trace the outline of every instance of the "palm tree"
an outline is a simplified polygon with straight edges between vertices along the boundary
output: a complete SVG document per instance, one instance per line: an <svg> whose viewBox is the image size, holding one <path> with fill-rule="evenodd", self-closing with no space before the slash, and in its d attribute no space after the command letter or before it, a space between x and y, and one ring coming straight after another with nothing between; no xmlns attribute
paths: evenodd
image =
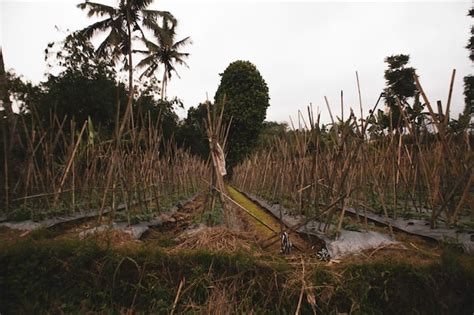
<svg viewBox="0 0 474 315"><path fill-rule="evenodd" d="M146 68L140 77L151 77L159 68L159 64L163 65L163 73L161 93L161 99L165 99L167 83L171 78L173 71L179 77L174 64L188 66L184 60L189 56L189 53L180 52L179 49L189 44L193 44L189 36L178 41L175 41L176 33L175 29L176 24L164 17L162 26L157 25L152 28L157 42L148 41L144 36L143 39L148 51L138 51L149 55L137 64L138 68Z"/></svg>
<svg viewBox="0 0 474 315"><path fill-rule="evenodd" d="M98 33L107 32L108 34L104 41L100 44L96 51L99 56L110 54L115 62L123 56L124 67L129 71L129 95L127 105L121 126L116 137L120 138L122 134L131 112L133 97L133 87L132 38L133 33L137 31L144 38L143 26L154 31L158 28L158 19L162 18L172 25L176 25L176 20L170 12L151 10L146 9L154 0L120 0L118 7L113 7L98 3L86 1L78 5L79 9L88 10L88 16L107 17L79 31L79 32L87 41Z"/></svg>

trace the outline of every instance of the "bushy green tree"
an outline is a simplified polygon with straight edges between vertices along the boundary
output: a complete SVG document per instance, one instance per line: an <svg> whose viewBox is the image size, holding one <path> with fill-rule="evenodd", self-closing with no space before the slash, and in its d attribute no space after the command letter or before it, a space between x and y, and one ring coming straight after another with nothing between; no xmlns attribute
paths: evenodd
<svg viewBox="0 0 474 315"><path fill-rule="evenodd" d="M265 81L255 66L248 61L235 61L230 64L221 75L221 81L215 95L215 104L220 104L225 103L224 120L228 123L232 116L232 123L229 134L227 149L227 164L230 175L232 171L232 168L240 162L250 153L257 143L258 137L263 125L266 115L266 111L269 105L269 93L267 85Z"/></svg>
<svg viewBox="0 0 474 315"><path fill-rule="evenodd" d="M387 117L381 120L384 128L392 127L394 129L401 128L403 125L403 121L400 110L400 104L402 108L409 107L408 100L416 95L417 89L414 80L415 68L407 66L409 62L409 55L399 54L386 57L387 69L385 70L384 77L386 81L386 88L384 89L385 103L389 110Z"/></svg>
<svg viewBox="0 0 474 315"><path fill-rule="evenodd" d="M117 103L121 102L121 109L126 103L126 91L123 84L116 85L115 80L103 73L92 71L86 73L75 70L67 70L57 76L50 75L47 81L42 84L43 93L37 108L42 118L47 121L50 112L54 113L61 119L66 116L67 120L74 119L80 125L90 117L94 123L110 131L113 129L115 120Z"/></svg>
<svg viewBox="0 0 474 315"><path fill-rule="evenodd" d="M68 120L75 118L76 123L81 124L90 117L96 126L100 126L110 132L113 130L117 112L117 103L123 113L126 102L126 93L125 84L116 82L115 72L112 61L113 56L96 54L93 45L79 33L73 33L60 43L50 43L45 51L47 61L50 67L59 68L60 72L56 75L49 74L46 81L40 84L41 94L37 99L34 105L44 123L48 123L50 113L54 113L61 119L66 116Z"/></svg>

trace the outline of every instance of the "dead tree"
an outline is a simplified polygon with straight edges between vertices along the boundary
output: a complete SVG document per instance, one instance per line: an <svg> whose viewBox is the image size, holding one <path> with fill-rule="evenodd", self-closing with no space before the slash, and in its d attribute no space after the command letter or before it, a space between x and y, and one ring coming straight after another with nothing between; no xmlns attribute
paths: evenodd
<svg viewBox="0 0 474 315"><path fill-rule="evenodd" d="M224 151L230 124L227 126L223 123L224 101L223 102L218 116L216 106L211 106L209 102L206 102L207 114L207 118L204 122L207 134L209 140L210 156L212 162L211 175L211 193L210 206L213 211L215 204L217 194L221 204L224 218L224 222L227 227L232 227L232 216L231 209L226 204L225 198L223 194L226 190L225 188L224 177L226 175L225 156Z"/></svg>

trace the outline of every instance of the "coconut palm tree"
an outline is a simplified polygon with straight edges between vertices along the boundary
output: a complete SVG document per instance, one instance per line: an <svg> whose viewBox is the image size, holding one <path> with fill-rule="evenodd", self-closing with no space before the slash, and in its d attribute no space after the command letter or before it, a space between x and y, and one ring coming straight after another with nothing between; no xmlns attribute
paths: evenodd
<svg viewBox="0 0 474 315"><path fill-rule="evenodd" d="M118 7L114 7L86 0L85 2L78 5L80 9L86 10L89 17L96 16L105 18L79 31L79 32L87 41L99 33L107 32L108 34L104 40L99 46L96 51L97 54L102 55L110 54L113 58L114 62L123 57L124 67L129 73L129 95L127 105L121 126L118 132L118 138L122 135L125 126L130 116L133 97L133 68L132 55L133 33L138 32L144 38L143 26L144 27L155 31L158 27L158 19L162 18L172 25L176 25L176 20L170 12L151 10L146 9L154 0L120 0Z"/></svg>
<svg viewBox="0 0 474 315"><path fill-rule="evenodd" d="M156 43L149 40L144 37L142 38L148 50L139 52L147 54L147 57L141 60L137 65L138 68L146 68L141 77L145 76L150 77L159 69L161 64L163 68L163 72L161 94L161 99L165 99L167 84L171 77L173 72L179 77L179 75L175 68L175 64L183 65L188 67L185 60L189 55L189 53L179 52L180 48L192 43L192 42L189 36L175 42L176 36L176 24L166 18L163 18L163 24L154 26L153 28L154 36L156 39Z"/></svg>

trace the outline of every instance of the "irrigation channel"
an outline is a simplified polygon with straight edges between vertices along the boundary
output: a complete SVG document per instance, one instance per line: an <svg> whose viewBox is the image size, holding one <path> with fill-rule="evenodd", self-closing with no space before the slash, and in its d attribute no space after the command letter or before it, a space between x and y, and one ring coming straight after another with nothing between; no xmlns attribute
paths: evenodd
<svg viewBox="0 0 474 315"><path fill-rule="evenodd" d="M272 213L265 209L231 186L226 186L230 196L237 206L246 212L252 220L251 221L257 231L259 231L262 236L266 237L261 245L264 248L269 247L276 243L280 240L279 236L282 231L287 231L291 241L296 250L303 252L314 250L315 246L323 247L320 239L316 244L311 243L311 239L304 240L300 235L300 234L295 231L290 229L290 226L285 225L284 221L279 219Z"/></svg>

